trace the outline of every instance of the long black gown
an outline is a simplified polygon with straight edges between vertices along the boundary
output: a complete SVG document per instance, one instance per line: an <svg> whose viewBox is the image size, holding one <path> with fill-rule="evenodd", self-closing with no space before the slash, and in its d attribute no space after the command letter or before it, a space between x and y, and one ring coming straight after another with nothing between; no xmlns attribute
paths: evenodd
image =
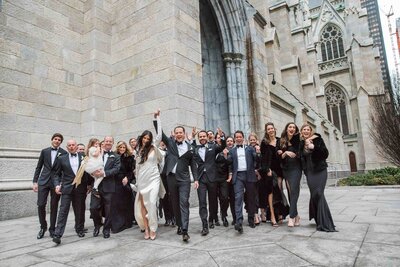
<svg viewBox="0 0 400 267"><path fill-rule="evenodd" d="M284 220L289 213L289 205L286 197L283 192L283 188L279 186L278 181L278 177L282 177L282 170L280 166L280 161L277 155L276 147L267 143L264 139L261 143L262 169L271 169L272 173L272 177L267 175L267 170L262 170L261 175L265 177L265 181L266 195L273 194L273 205L275 216L278 219ZM271 216L268 207L267 212L267 219L269 220ZM277 143L280 141L277 137Z"/></svg>
<svg viewBox="0 0 400 267"><path fill-rule="evenodd" d="M326 158L328 157L329 153L322 139L319 134L313 134L317 137L313 138L314 149L309 151L304 151L304 140L301 141L300 146L300 152L303 170L307 178L307 183L310 191L309 214L309 220L315 219L316 224L316 228L318 231L335 232L335 227L331 213L324 195L324 191L327 180L327 167Z"/></svg>
<svg viewBox="0 0 400 267"><path fill-rule="evenodd" d="M129 184L132 182L133 176L133 171L135 167L135 161L133 156L129 156L121 155L121 166L120 171L117 177L115 193L112 200L111 208L112 212L111 217L112 225L111 230L113 233L117 233L132 227L134 218L134 198L132 190ZM128 177L128 183L125 187L122 182L124 177Z"/></svg>

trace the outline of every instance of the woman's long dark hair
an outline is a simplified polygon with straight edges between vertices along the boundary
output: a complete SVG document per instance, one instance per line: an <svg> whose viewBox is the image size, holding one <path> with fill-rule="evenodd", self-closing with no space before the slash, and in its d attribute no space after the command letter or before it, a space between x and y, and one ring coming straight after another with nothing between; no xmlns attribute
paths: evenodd
<svg viewBox="0 0 400 267"><path fill-rule="evenodd" d="M297 125L293 122L288 122L290 123L287 123L281 135L280 144L281 148L286 148L290 145L290 141L287 132L288 127L292 124L295 125L296 130L293 136L299 133L299 129Z"/></svg>
<svg viewBox="0 0 400 267"><path fill-rule="evenodd" d="M143 164L146 160L147 161L149 153L150 153L153 147L152 146L153 140L153 136L151 131L146 130L139 136L137 145L138 147L139 155L141 159L139 163L139 164ZM145 144L144 148L142 142L144 136L145 136L148 135L149 137L149 141Z"/></svg>
<svg viewBox="0 0 400 267"><path fill-rule="evenodd" d="M271 141L271 139L268 133L267 132L267 128L268 126L272 126L275 130L275 138L277 137L276 134L276 129L274 125L275 124L271 122L267 122L265 125L265 127L264 132L265 130L263 141L267 144L269 144Z"/></svg>

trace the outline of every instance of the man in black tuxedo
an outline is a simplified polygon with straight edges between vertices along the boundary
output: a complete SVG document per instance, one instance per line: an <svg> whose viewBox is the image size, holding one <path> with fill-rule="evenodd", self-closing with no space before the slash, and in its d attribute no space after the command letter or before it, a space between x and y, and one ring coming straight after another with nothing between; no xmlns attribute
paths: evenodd
<svg viewBox="0 0 400 267"><path fill-rule="evenodd" d="M71 203L72 201L75 218L75 229L79 237L84 237L85 235L83 231L84 227L84 213L81 209L85 207L84 203L86 195L88 175L84 174L80 183L77 187L72 184L80 166L84 158L84 154L80 153L77 153L77 144L75 140L69 140L67 143L67 147L68 153L60 156L56 164L56 172L53 178L56 193L61 195L61 201L59 213L58 215L57 226L54 233L53 242L60 244L62 236L64 232Z"/></svg>
<svg viewBox="0 0 400 267"><path fill-rule="evenodd" d="M53 237L56 223L58 206L60 196L56 194L54 186L52 182L52 178L55 172L55 166L59 157L67 152L63 149L59 147L63 141L63 136L59 133L54 133L51 139L51 147L46 148L41 151L33 179L33 191L38 193L38 199L37 203L38 207L38 214L40 225L40 230L37 236L37 239L42 239L47 229L46 212L46 207L48 195L50 192L50 229L49 227L50 236Z"/></svg>
<svg viewBox="0 0 400 267"><path fill-rule="evenodd" d="M260 149L257 145L255 150L252 146L244 146L244 133L241 131L236 131L234 135L236 146L229 151L228 158L232 162L230 171L228 181L232 179L234 187L235 199L235 205L236 221L235 228L239 233L243 232L242 222L243 224L243 206L244 190L247 194L248 220L250 228L255 228L254 217L256 209L256 184L257 180L255 167L260 158Z"/></svg>
<svg viewBox="0 0 400 267"><path fill-rule="evenodd" d="M99 178L104 177L98 188L99 194L98 196L91 194L90 210L92 219L93 219L95 228L94 229L93 236L98 236L102 223L102 219L101 215L102 207L104 207L104 213L105 219L103 229L103 238L110 238L111 222L111 202L116 189L115 181L120 170L121 161L119 155L111 150L114 143L114 139L110 136L105 136L103 143L104 150L103 154L104 168L104 172L100 170L95 171L92 176Z"/></svg>
<svg viewBox="0 0 400 267"><path fill-rule="evenodd" d="M183 241L186 242L191 238L188 234L189 214L189 208L190 186L191 182L189 170L189 165L194 179L194 186L196 190L198 188L197 169L196 163L194 157L194 149L185 139L185 128L182 126L177 126L174 130L174 137L168 138L163 131L162 136L162 140L167 147L168 155L165 160L167 180L173 212L178 226L177 234L182 234ZM156 111L155 117L159 115L160 111ZM153 124L157 127L156 120Z"/></svg>
<svg viewBox="0 0 400 267"><path fill-rule="evenodd" d="M199 186L197 190L199 202L199 212L202 223L202 229L201 234L206 236L209 232L208 227L214 228L214 221L218 221L218 209L217 192L216 173L216 164L215 160L218 153L222 152L226 145L222 131L219 128L218 131L221 136L221 146L208 141L207 133L204 129L198 132L198 137L200 145L195 148L195 159L197 164L198 172ZM210 215L208 219L207 202L206 198L208 192L208 196Z"/></svg>

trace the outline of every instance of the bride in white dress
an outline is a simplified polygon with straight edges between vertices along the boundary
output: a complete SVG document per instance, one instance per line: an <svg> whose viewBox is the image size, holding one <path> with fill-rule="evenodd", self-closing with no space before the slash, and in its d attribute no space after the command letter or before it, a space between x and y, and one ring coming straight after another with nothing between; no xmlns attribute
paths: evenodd
<svg viewBox="0 0 400 267"><path fill-rule="evenodd" d="M162 129L159 116L160 110L153 115L157 118L158 128L158 134L153 145L153 136L151 131L144 131L138 139L138 151L136 159L136 183L137 193L135 201L135 217L141 230L145 230L144 237L146 239L155 239L158 225L157 210L157 201L160 197L163 198L165 194L165 190L161 181L159 167L164 163L165 151L160 150L158 147L161 140Z"/></svg>

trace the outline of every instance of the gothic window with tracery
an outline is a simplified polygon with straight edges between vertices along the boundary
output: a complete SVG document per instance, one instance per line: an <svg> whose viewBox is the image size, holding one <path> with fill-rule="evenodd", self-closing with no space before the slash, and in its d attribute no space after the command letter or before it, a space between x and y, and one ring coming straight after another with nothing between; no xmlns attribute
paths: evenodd
<svg viewBox="0 0 400 267"><path fill-rule="evenodd" d="M349 134L349 129L348 125L346 105L345 96L341 89L337 86L332 84L326 88L325 93L326 102L327 108L328 119L339 129L346 135Z"/></svg>
<svg viewBox="0 0 400 267"><path fill-rule="evenodd" d="M330 24L323 29L320 39L321 45L321 49L322 61L326 61L338 58L344 57L345 55L343 41L343 34L341 30L337 26Z"/></svg>

